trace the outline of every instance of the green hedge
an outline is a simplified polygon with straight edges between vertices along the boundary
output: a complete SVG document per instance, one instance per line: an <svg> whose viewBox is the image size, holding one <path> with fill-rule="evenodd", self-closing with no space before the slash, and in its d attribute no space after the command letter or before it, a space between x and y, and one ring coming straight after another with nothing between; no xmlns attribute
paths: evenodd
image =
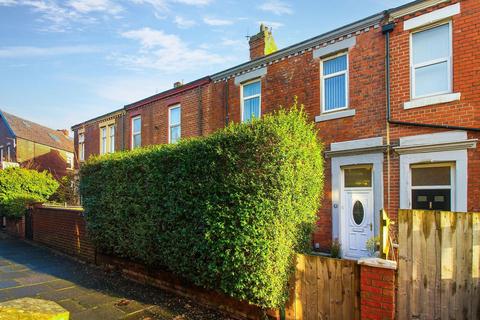
<svg viewBox="0 0 480 320"><path fill-rule="evenodd" d="M174 145L156 146L92 158L82 167L80 187L89 234L102 251L142 262L152 266L163 266L203 287L211 288L263 307L279 307L285 303L287 296L287 282L293 270L294 252L309 247L322 192L323 182L322 146L313 127L303 112L294 107L289 111L280 111L248 124L234 124L205 138L186 140Z"/></svg>
<svg viewBox="0 0 480 320"><path fill-rule="evenodd" d="M0 214L14 218L20 218L25 212L27 205L36 202L44 202L56 191L59 185L57 181L47 172L42 172L21 168L8 168L4 170L0 170Z"/></svg>

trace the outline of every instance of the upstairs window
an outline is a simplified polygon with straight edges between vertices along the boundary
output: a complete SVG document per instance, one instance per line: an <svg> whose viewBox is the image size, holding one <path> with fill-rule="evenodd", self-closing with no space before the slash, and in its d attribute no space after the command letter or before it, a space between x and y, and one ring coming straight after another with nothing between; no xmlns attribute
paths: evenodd
<svg viewBox="0 0 480 320"><path fill-rule="evenodd" d="M176 105L178 106L174 106L169 109L169 143L176 143L181 137L181 109L180 105Z"/></svg>
<svg viewBox="0 0 480 320"><path fill-rule="evenodd" d="M11 146L9 145L7 145L7 150L6 161L9 162L12 160L11 157Z"/></svg>
<svg viewBox="0 0 480 320"><path fill-rule="evenodd" d="M411 82L412 98L418 98L447 93L451 92L451 24L447 23L412 33L411 38L412 53L411 54Z"/></svg>
<svg viewBox="0 0 480 320"><path fill-rule="evenodd" d="M68 152L66 154L66 168L69 169L73 169L74 167L73 154L72 154Z"/></svg>
<svg viewBox="0 0 480 320"><path fill-rule="evenodd" d="M321 78L322 92L322 112L328 112L348 108L348 56L345 52L341 54L322 60L322 74Z"/></svg>
<svg viewBox="0 0 480 320"><path fill-rule="evenodd" d="M241 91L242 96L241 100L242 108L242 120L247 122L254 118L259 118L261 114L261 80L256 80L242 85L242 93Z"/></svg>
<svg viewBox="0 0 480 320"><path fill-rule="evenodd" d="M85 139L84 133L79 133L78 138L79 143L78 141L79 146L78 150L79 154L79 159L80 161L84 161L85 159L85 144L84 137Z"/></svg>
<svg viewBox="0 0 480 320"><path fill-rule="evenodd" d="M109 128L109 152L111 153L115 152L115 125L111 125L107 128Z"/></svg>
<svg viewBox="0 0 480 320"><path fill-rule="evenodd" d="M100 127L101 133L101 145L100 154L102 155L106 153L107 153L107 129L106 127L102 127L101 129Z"/></svg>
<svg viewBox="0 0 480 320"><path fill-rule="evenodd" d="M131 145L133 149L141 147L141 118L142 117L139 116L132 118L132 127L131 131L132 135L132 141Z"/></svg>

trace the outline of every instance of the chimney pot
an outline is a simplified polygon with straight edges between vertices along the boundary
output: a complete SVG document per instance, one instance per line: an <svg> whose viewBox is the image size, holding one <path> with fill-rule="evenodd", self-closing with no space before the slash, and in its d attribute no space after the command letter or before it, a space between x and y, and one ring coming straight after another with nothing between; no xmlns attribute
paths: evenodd
<svg viewBox="0 0 480 320"><path fill-rule="evenodd" d="M278 50L277 46L272 35L272 30L270 29L262 23L260 27L259 33L249 38L250 54L250 59L253 60L260 58L264 56L272 53Z"/></svg>
<svg viewBox="0 0 480 320"><path fill-rule="evenodd" d="M69 137L69 130L67 129L58 129L57 131L61 132L64 136Z"/></svg>
<svg viewBox="0 0 480 320"><path fill-rule="evenodd" d="M174 88L177 88L183 85L183 82L179 81L178 81L174 83Z"/></svg>

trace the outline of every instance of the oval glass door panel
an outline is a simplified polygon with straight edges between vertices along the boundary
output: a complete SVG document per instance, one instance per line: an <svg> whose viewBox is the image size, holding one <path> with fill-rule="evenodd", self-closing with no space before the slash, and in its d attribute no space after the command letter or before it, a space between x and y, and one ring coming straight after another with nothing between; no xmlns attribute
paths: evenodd
<svg viewBox="0 0 480 320"><path fill-rule="evenodd" d="M353 209L353 213L352 211L354 221L357 225L361 225L364 219L364 215L365 216L363 204L362 205L361 201L357 200L354 204Z"/></svg>

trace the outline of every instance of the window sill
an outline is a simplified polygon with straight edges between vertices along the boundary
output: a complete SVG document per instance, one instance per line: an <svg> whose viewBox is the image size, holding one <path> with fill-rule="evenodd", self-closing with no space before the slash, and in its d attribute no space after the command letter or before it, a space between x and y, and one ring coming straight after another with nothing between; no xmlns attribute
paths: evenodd
<svg viewBox="0 0 480 320"><path fill-rule="evenodd" d="M320 122L332 120L341 118L350 117L355 115L355 109L348 109L336 112L326 113L315 117L315 122Z"/></svg>
<svg viewBox="0 0 480 320"><path fill-rule="evenodd" d="M449 94L444 94L433 96L422 98L412 100L404 103L404 109L409 109L427 106L444 103L460 100L461 94L462 93L451 93Z"/></svg>

